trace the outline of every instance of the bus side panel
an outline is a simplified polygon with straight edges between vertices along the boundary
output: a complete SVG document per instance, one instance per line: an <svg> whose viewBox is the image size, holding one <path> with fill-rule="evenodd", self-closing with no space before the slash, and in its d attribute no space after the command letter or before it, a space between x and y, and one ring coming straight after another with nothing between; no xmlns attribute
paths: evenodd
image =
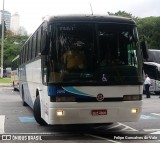
<svg viewBox="0 0 160 143"><path fill-rule="evenodd" d="M37 89L41 89L42 84L41 67L41 60L39 60L41 59L37 60L31 63L26 64L26 66L22 68L21 69L21 74L20 72L21 78L20 83L21 91L22 89L23 86L24 94L24 100L32 109L33 107L33 105L36 98L36 91ZM21 92L21 97L22 95L22 91Z"/></svg>

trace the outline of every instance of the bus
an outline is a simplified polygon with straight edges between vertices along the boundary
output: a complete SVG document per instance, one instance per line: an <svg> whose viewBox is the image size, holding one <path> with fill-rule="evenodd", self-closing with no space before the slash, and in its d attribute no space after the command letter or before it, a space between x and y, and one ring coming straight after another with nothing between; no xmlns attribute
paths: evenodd
<svg viewBox="0 0 160 143"><path fill-rule="evenodd" d="M18 76L19 72L18 67L19 63L18 65L19 61L19 55L17 55L12 61L12 68L11 75L12 83L14 91L19 91L19 78Z"/></svg>
<svg viewBox="0 0 160 143"><path fill-rule="evenodd" d="M59 16L53 16L46 18L37 29L24 44L20 52L20 64L19 68L20 82L20 95L22 98L23 105L28 105L32 108L35 119L40 125L56 125L91 124L98 124L118 122L132 122L137 121L140 117L142 105L143 82L142 69L143 64L142 59L142 55L147 58L145 42L140 43L135 22L132 20L127 18L110 16L86 15L61 15Z"/></svg>
<svg viewBox="0 0 160 143"><path fill-rule="evenodd" d="M148 51L149 59L148 57L147 62L154 62L160 64L160 50L156 49L149 49Z"/></svg>
<svg viewBox="0 0 160 143"><path fill-rule="evenodd" d="M151 93L152 92L156 94L160 95L160 64L155 62L144 62L144 67L143 65L144 69L144 73L147 74L149 75L147 76L149 76L151 80L151 85L149 89Z"/></svg>

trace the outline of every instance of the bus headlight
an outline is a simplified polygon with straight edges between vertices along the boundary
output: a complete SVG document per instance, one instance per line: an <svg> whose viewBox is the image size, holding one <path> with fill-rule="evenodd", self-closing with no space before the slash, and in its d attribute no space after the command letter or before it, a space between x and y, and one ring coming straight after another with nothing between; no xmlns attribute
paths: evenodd
<svg viewBox="0 0 160 143"><path fill-rule="evenodd" d="M57 110L56 112L57 116L64 116L64 111L62 110Z"/></svg>
<svg viewBox="0 0 160 143"><path fill-rule="evenodd" d="M75 102L76 99L74 98L76 97L70 96L56 96L56 102Z"/></svg>
<svg viewBox="0 0 160 143"><path fill-rule="evenodd" d="M123 97L123 101L131 101L138 100L142 100L142 95L124 95Z"/></svg>
<svg viewBox="0 0 160 143"><path fill-rule="evenodd" d="M136 108L132 108L131 111L131 113L135 114L139 112L140 111Z"/></svg>

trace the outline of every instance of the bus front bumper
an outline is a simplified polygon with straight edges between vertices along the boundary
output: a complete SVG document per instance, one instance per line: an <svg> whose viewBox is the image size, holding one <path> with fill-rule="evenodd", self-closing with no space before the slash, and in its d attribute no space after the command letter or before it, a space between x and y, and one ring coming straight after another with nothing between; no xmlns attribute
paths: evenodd
<svg viewBox="0 0 160 143"><path fill-rule="evenodd" d="M48 110L48 116L46 113L45 118L47 122L48 120L48 124L54 125L79 124L91 124L104 123L123 122L134 122L139 120L141 112L142 108L141 110L142 101L131 101L127 102L121 102L97 103L55 103L50 104L50 106ZM60 106L61 104L61 108Z"/></svg>

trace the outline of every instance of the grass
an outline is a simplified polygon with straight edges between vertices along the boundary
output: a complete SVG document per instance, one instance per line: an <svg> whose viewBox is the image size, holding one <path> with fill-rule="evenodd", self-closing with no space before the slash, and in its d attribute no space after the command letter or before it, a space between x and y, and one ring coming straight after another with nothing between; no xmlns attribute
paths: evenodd
<svg viewBox="0 0 160 143"><path fill-rule="evenodd" d="M12 81L12 79L10 78L0 78L0 83L11 83Z"/></svg>

